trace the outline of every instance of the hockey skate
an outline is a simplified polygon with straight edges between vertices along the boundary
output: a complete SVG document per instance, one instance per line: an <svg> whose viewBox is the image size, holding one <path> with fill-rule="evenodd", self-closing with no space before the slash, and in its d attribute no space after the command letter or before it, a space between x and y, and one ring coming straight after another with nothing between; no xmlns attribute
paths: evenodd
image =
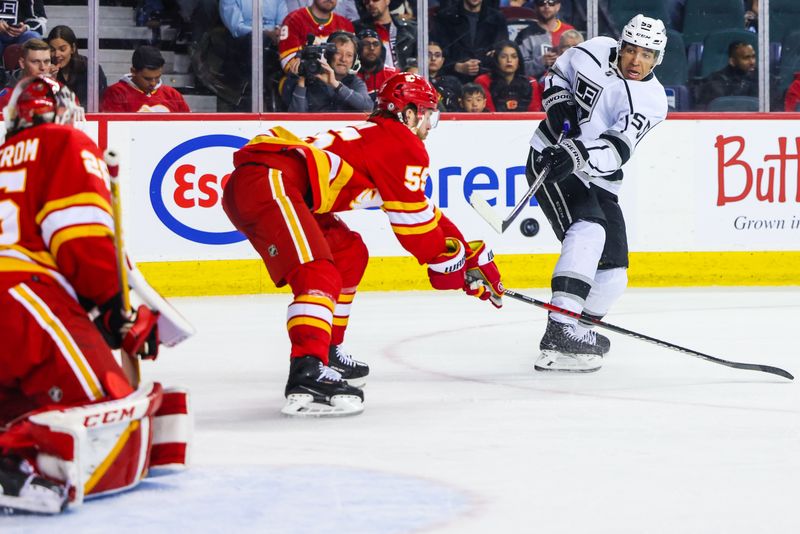
<svg viewBox="0 0 800 534"><path fill-rule="evenodd" d="M360 388L363 388L366 383L367 376L369 375L369 366L362 362L355 360L344 348L342 344L329 347L329 361L328 366L341 375L342 379L346 380L349 385Z"/></svg>
<svg viewBox="0 0 800 534"><path fill-rule="evenodd" d="M361 390L348 384L338 372L325 365L317 358L310 355L291 359L289 378L285 391L287 402L281 411L284 415L300 417L325 417L354 415L363 411L363 394Z"/></svg>
<svg viewBox="0 0 800 534"><path fill-rule="evenodd" d="M57 514L61 512L67 507L68 491L64 486L37 475L33 467L27 460L11 457L0 458L0 511L12 514L16 513Z"/></svg>
<svg viewBox="0 0 800 534"><path fill-rule="evenodd" d="M534 367L536 371L583 372L595 372L602 366L602 357L608 350L610 343L605 336L601 336L607 344L601 345L596 332L582 328L578 330L575 324L560 323L548 318L546 331L540 343L541 354L537 360ZM580 330L584 331L581 335Z"/></svg>

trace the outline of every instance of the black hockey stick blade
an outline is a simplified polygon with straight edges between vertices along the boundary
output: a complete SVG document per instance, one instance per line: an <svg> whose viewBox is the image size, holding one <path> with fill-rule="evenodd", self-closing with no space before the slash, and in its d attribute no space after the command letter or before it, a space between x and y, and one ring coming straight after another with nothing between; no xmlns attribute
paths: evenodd
<svg viewBox="0 0 800 534"><path fill-rule="evenodd" d="M589 316L584 313L579 314L539 300L506 288L504 295L523 302L534 305L543 309L565 315L623 335L644 341L709 361L718 364L733 368L763 372L779 376L791 380L795 379L793 375L784 369L768 365L735 362L723 359L680 346L672 343L661 340L614 325Z"/></svg>

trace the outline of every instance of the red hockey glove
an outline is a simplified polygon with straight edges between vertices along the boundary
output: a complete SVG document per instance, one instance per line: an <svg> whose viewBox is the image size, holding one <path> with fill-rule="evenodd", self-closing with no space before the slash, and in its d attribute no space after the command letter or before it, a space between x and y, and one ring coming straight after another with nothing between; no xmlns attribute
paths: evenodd
<svg viewBox="0 0 800 534"><path fill-rule="evenodd" d="M124 314L121 293L117 295L99 307L101 314L94 320L105 340L112 349L122 348L126 353L133 355L139 355L146 359L155 359L158 353L159 342L157 322L159 314L143 305L129 315Z"/></svg>
<svg viewBox="0 0 800 534"><path fill-rule="evenodd" d="M489 300L497 309L502 307L502 296L505 291L501 280L501 276L493 260L494 254L482 241L472 241L468 243L471 252L466 256L466 279L464 289L466 293L482 300Z"/></svg>
<svg viewBox="0 0 800 534"><path fill-rule="evenodd" d="M446 238L446 251L435 258L428 264L428 274L431 284L435 289L442 290L446 290L463 289L465 282L465 247L458 239L452 238Z"/></svg>

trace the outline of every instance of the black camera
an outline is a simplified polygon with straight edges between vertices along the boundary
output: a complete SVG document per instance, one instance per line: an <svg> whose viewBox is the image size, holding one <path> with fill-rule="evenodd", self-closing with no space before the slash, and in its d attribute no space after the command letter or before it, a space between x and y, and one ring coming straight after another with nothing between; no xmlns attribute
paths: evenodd
<svg viewBox="0 0 800 534"><path fill-rule="evenodd" d="M332 56L337 50L335 43L324 43L317 45L313 44L315 39L312 34L308 34L307 39L307 43L299 53L300 61L298 72L299 76L312 77L322 72L321 59L323 55Z"/></svg>

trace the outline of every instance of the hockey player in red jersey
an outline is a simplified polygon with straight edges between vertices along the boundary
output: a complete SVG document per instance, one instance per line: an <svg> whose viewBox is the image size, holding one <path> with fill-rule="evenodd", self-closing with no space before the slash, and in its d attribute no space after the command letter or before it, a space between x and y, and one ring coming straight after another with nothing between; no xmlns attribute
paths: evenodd
<svg viewBox="0 0 800 534"><path fill-rule="evenodd" d="M366 122L335 131L327 131L303 141L279 126L255 138L233 156L235 169L224 190L223 208L236 227L246 235L265 262L271 278L278 287L289 284L295 297L288 309L287 327L292 345L290 371L286 389L287 404L282 411L288 415L346 415L363 411L363 392L354 385L364 383L369 368L348 355L341 346L355 292L368 262L368 252L358 233L351 231L334 213L361 208L380 207L388 217L397 240L422 264L427 264L431 285L437 289L457 289L501 307L503 289L492 253L482 241L467 242L459 230L424 194L430 160L423 142L438 118L436 90L422 77L401 72L388 80L378 93L377 109Z"/></svg>
<svg viewBox="0 0 800 534"><path fill-rule="evenodd" d="M123 311L113 235L114 231L108 187L109 172L94 141L70 124L83 114L70 90L43 76L20 80L5 110L6 141L0 148L0 369L0 509L56 514L70 501L80 503L84 496L131 487L146 473L153 437L149 424L165 397L160 385L154 383L135 391L108 348L122 347L128 354L155 357L158 347L157 314L143 306L129 315ZM97 449L94 439L100 433L117 445L113 451ZM95 324L86 313L88 308L95 308Z"/></svg>

